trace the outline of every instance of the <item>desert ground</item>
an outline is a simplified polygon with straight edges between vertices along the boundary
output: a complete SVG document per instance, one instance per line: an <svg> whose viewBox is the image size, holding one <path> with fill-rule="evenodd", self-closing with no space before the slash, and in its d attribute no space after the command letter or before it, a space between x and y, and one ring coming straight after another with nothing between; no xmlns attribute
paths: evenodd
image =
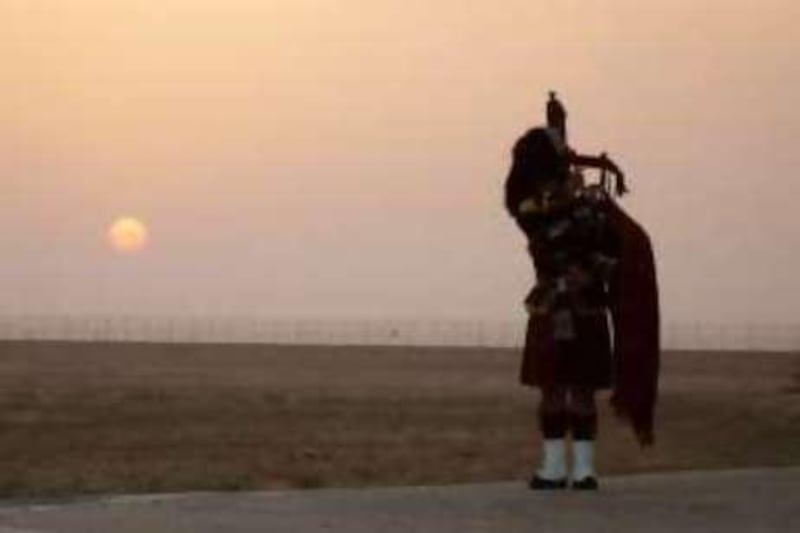
<svg viewBox="0 0 800 533"><path fill-rule="evenodd" d="M536 393L517 384L518 349L451 348L32 342L1 342L0 347L0 498L25 498L85 494L449 484L525 479L534 468L538 445L535 422ZM800 465L800 353L670 352L663 355L656 447L640 450L627 426L614 419L607 407L607 394L601 395L600 471L605 474Z"/></svg>

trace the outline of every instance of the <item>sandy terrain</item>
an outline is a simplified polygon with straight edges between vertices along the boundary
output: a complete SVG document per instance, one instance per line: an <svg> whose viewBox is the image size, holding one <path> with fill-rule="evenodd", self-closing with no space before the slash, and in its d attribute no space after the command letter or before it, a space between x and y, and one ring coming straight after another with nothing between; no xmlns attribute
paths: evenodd
<svg viewBox="0 0 800 533"><path fill-rule="evenodd" d="M336 347L36 343L0 342L0 496L15 496L226 489L261 489L456 483L522 479L528 475L536 457L535 394L517 385L518 352L512 350ZM605 474L687 469L800 465L800 355L788 353L665 353L657 448L643 452L635 445L628 429L612 419L604 405L599 456L600 467Z"/></svg>

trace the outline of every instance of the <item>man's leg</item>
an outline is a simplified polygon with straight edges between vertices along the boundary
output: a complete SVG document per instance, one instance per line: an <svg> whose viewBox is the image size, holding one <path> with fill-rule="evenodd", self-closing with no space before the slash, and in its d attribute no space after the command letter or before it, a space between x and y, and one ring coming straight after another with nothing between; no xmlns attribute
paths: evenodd
<svg viewBox="0 0 800 533"><path fill-rule="evenodd" d="M594 467L594 447L597 431L597 413L595 401L595 392L591 389L579 388L570 390L570 428L573 444L573 465L572 476L574 488L597 489L596 473Z"/></svg>
<svg viewBox="0 0 800 533"><path fill-rule="evenodd" d="M568 429L567 392L563 387L542 388L542 395L539 410L539 418L540 430L543 437L543 452L541 466L532 480L530 486L534 489L563 488L566 484L567 470L566 465L565 438Z"/></svg>

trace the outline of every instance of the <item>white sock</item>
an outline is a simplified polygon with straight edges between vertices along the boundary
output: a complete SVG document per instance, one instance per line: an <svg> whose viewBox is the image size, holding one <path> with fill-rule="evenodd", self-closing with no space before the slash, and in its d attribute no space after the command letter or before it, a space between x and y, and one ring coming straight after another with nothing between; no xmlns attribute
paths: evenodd
<svg viewBox="0 0 800 533"><path fill-rule="evenodd" d="M542 465L537 474L540 478L548 480L560 480L566 478L566 465L565 442L563 439L547 439L544 441L543 452Z"/></svg>
<svg viewBox="0 0 800 533"><path fill-rule="evenodd" d="M589 477L595 477L594 464L594 440L575 440L573 443L573 471L572 476L574 480L583 480Z"/></svg>

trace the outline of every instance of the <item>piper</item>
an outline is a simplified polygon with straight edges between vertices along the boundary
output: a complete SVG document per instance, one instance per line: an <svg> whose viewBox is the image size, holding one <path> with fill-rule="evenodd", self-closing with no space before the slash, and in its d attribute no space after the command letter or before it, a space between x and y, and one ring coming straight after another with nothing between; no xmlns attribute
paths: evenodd
<svg viewBox="0 0 800 533"><path fill-rule="evenodd" d="M515 143L511 168L505 184L505 206L525 235L537 282L524 300L529 316L520 375L521 383L542 390L538 411L539 427L544 442L541 465L529 482L530 489L598 489L598 483L594 465L594 445L597 433L596 391L612 388L612 404L618 414L630 422L642 446L652 444L659 362L659 310L654 258L649 236L615 201L627 191L624 174L605 153L598 156L581 155L569 147L566 141L567 111L552 91L547 106L547 126L532 128ZM600 182L590 184L585 178L587 168L600 171ZM573 464L568 469L566 443L571 435ZM609 187L609 173L615 177L615 187Z"/></svg>

